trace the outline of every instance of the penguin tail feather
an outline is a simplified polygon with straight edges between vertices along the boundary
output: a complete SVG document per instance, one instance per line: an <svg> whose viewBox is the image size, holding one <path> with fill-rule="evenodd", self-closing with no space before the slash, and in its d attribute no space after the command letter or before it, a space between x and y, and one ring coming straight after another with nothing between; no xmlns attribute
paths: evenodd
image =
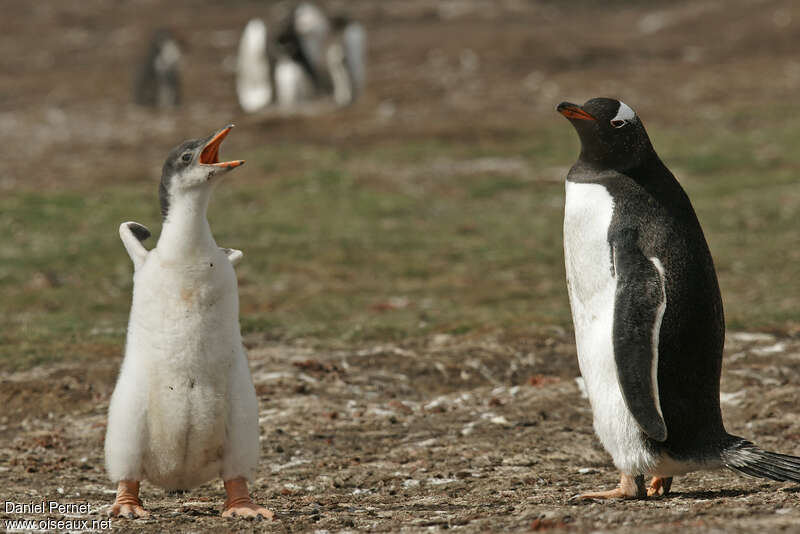
<svg viewBox="0 0 800 534"><path fill-rule="evenodd" d="M790 481L800 484L800 457L782 454L763 450L747 440L737 438L734 442L727 446L721 453L722 463L728 468L746 475L778 481Z"/></svg>

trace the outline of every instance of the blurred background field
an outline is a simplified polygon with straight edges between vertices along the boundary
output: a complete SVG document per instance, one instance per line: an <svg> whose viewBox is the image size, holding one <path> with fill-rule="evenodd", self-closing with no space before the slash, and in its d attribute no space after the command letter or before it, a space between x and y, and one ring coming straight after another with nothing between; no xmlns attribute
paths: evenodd
<svg viewBox="0 0 800 534"><path fill-rule="evenodd" d="M211 204L209 219L218 244L244 250L238 270L242 328L261 405L263 460L253 493L279 514L270 531L419 531L460 527L474 532L548 529L636 531L646 528L706 532L790 530L798 525L797 489L716 472L681 476L669 498L634 503L570 504L571 494L614 486L616 474L592 431L589 407L573 380L578 374L564 276L562 244L564 177L579 153L578 136L554 108L562 99L580 103L595 96L619 97L639 113L659 154L682 183L694 204L716 263L729 327L722 385L722 407L729 429L782 452L800 455L800 382L799 171L800 5L789 0L674 1L358 0L319 2L331 12L346 11L367 29L367 80L364 95L350 107L244 114L237 103L233 79L239 35L249 18L281 19L292 4L251 0L158 2L147 0L67 2L7 0L1 5L6 27L0 35L0 374L0 464L5 481L4 499L90 501L95 511L111 500L101 458L105 413L123 352L133 269L116 232L121 221L136 220L152 229L151 248L161 229L156 188L166 153L183 139L204 136L233 121L237 126L223 146L221 158L248 160L220 185ZM178 109L152 110L134 105L130 89L154 28L170 26L182 42L183 103ZM215 510L222 490L212 483L190 493L191 506L146 484L142 492L156 519L122 524L132 531L229 531Z"/></svg>
<svg viewBox="0 0 800 534"><path fill-rule="evenodd" d="M119 355L131 296L131 266L115 231L122 220L139 220L158 235L157 182L165 152L184 138L201 136L231 121L238 125L223 152L249 162L220 188L212 204L211 223L219 244L244 249L246 260L240 268L243 330L274 340L308 339L321 346L444 334L471 335L499 331L523 337L549 327L570 329L561 251L563 179L579 148L573 130L552 108L562 100L582 101L600 95L622 98L642 116L659 153L687 189L705 229L718 269L730 328L797 332L800 189L796 186L800 63L795 54L800 22L792 2L496 2L467 0L444 2L331 2L328 8L348 11L369 29L367 92L353 107L317 115L243 114L236 103L232 70L239 32L249 16L277 17L288 4L245 1L173 3L167 10L155 2L8 2L4 9L14 29L1 37L0 130L4 154L0 175L0 225L4 230L0 254L1 367L12 370L47 361ZM146 110L131 103L132 76L154 26L172 26L185 45L183 61L184 105L176 110Z"/></svg>

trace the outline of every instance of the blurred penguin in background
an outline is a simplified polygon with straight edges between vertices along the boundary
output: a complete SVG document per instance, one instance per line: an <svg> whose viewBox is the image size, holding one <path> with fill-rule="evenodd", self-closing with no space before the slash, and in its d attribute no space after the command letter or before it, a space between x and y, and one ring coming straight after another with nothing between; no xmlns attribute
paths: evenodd
<svg viewBox="0 0 800 534"><path fill-rule="evenodd" d="M284 48L289 56L305 69L313 84L316 96L331 96L337 105L342 106L352 104L363 90L366 69L365 64L366 32L362 25L342 15L329 19L319 7L309 2L302 2L293 9L283 31L278 37L278 41Z"/></svg>
<svg viewBox="0 0 800 534"><path fill-rule="evenodd" d="M250 20L243 31L240 41L237 59L236 76L236 85L237 95L240 105L245 112L252 113L270 104L273 98L271 62L267 50L267 28L263 20L256 18Z"/></svg>
<svg viewBox="0 0 800 534"><path fill-rule="evenodd" d="M134 99L137 104L150 107L161 108L177 107L180 103L180 68L181 50L177 39L170 30L162 28L155 31L150 41L147 54L137 73L134 89Z"/></svg>
<svg viewBox="0 0 800 534"><path fill-rule="evenodd" d="M246 112L251 113L256 112L271 104L286 108L294 107L312 98L314 94L313 84L306 69L281 49L269 41L269 32L263 20L257 18L249 21L241 36L237 58L236 81L237 96L241 107Z"/></svg>
<svg viewBox="0 0 800 534"><path fill-rule="evenodd" d="M241 108L247 112L255 112L271 104L284 108L296 108L317 99L331 98L339 107L353 103L363 90L365 79L365 54L366 32L360 24L342 16L330 20L319 7L309 2L302 2L293 8L274 41L270 41L266 25L261 19L253 19L247 25L241 37L237 62L237 92Z"/></svg>
<svg viewBox="0 0 800 534"><path fill-rule="evenodd" d="M319 7L309 2L302 2L292 9L277 39L280 46L290 58L303 68L311 80L316 93L322 94L330 92L331 82L326 66L325 56L326 46L331 30L331 26L327 17Z"/></svg>
<svg viewBox="0 0 800 534"><path fill-rule="evenodd" d="M353 104L363 90L366 76L366 63L365 59L366 39L366 32L363 26L345 16L338 16L333 19L333 34L326 51L326 60L332 83L333 98L337 105L343 106Z"/></svg>

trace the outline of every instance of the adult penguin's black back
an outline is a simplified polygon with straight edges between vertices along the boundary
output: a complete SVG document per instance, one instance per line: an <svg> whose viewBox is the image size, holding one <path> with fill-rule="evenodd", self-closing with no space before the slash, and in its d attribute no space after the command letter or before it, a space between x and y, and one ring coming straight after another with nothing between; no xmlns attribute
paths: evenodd
<svg viewBox="0 0 800 534"><path fill-rule="evenodd" d="M643 475L654 475L649 493L669 491L672 476L694 470L725 466L752 476L800 482L800 458L762 451L749 442L725 432L718 400L725 327L722 302L712 259L702 229L686 193L654 151L642 122L631 108L616 99L595 98L580 106L564 102L556 109L573 124L581 140L581 155L568 174L564 229L566 269L579 361L593 410L595 431L623 475L619 489L585 495L589 497L632 497L644 495Z"/></svg>

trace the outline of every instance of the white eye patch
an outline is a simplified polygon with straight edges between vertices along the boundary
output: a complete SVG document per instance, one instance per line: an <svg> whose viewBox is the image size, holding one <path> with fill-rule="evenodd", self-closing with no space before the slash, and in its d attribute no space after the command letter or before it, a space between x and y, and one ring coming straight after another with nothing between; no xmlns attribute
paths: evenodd
<svg viewBox="0 0 800 534"><path fill-rule="evenodd" d="M623 126L635 118L635 112L628 106L623 102L620 101L618 111L615 117L611 119L610 123L613 127L618 128Z"/></svg>

